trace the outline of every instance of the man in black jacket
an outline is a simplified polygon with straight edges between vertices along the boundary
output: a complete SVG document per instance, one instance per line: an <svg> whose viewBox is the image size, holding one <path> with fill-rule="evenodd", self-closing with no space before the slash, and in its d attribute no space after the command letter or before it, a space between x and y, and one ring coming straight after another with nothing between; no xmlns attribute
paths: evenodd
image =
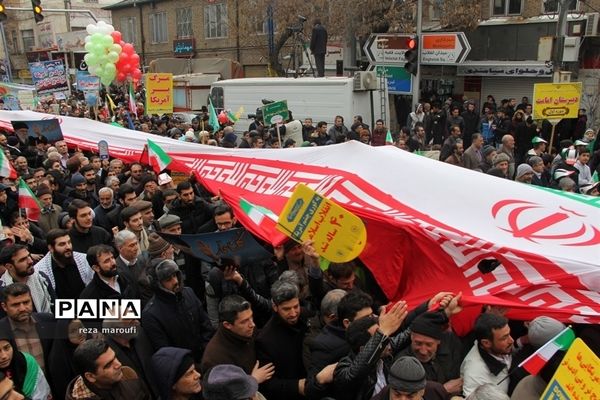
<svg viewBox="0 0 600 400"><path fill-rule="evenodd" d="M84 289L78 298L85 299L110 299L131 298L128 294L128 285L127 281L118 275L117 266L113 253L113 248L106 245L97 245L91 247L87 252L87 259L88 263L95 272L93 279Z"/></svg>
<svg viewBox="0 0 600 400"><path fill-rule="evenodd" d="M326 28L322 25L320 19L316 19L315 18L311 36L310 49L315 59L316 68L318 77L325 77L325 56L327 52L327 44L328 36Z"/></svg>
<svg viewBox="0 0 600 400"><path fill-rule="evenodd" d="M180 197L173 202L173 206L169 214L179 216L182 222L182 233L187 234L191 234L208 232L212 232L217 229L212 217L213 215L211 208L204 200L196 197L193 187L189 181L179 182L177 189Z"/></svg>
<svg viewBox="0 0 600 400"><path fill-rule="evenodd" d="M303 343L308 330L308 323L300 314L299 290L297 286L285 280L278 280L271 288L272 307L274 312L271 318L255 340L257 357L261 365L273 363L275 369L275 373L272 378L261 385L261 392L267 398L288 400L310 398L322 396L328 385L332 381L335 364L328 365L316 374L307 375L303 362Z"/></svg>
<svg viewBox="0 0 600 400"><path fill-rule="evenodd" d="M71 239L73 251L84 253L91 247L98 244L103 244L110 245L112 242L112 236L102 228L93 225L93 215L92 208L84 200L75 199L68 207L69 216L74 220L73 226L69 232Z"/></svg>
<svg viewBox="0 0 600 400"><path fill-rule="evenodd" d="M183 286L182 274L174 260L166 260L156 259L155 266L150 269L152 284L155 294L146 306L142 314L142 324L155 350L163 347L172 346L190 349L196 362L200 362L205 348L214 333L207 314L202 308L202 304L191 289Z"/></svg>

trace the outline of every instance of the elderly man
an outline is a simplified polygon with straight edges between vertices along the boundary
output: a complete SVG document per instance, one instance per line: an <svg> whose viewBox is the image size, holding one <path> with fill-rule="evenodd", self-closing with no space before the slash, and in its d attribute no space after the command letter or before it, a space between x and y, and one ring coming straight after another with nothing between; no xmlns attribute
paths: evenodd
<svg viewBox="0 0 600 400"><path fill-rule="evenodd" d="M108 232L112 232L113 226L108 218L108 214L115 209L116 205L114 201L114 193L112 189L108 187L103 187L98 190L99 205L93 209L94 215L94 224L104 229Z"/></svg>
<svg viewBox="0 0 600 400"><path fill-rule="evenodd" d="M131 297L142 299L142 307L146 304L153 294L149 287L149 279L147 273L147 264L149 260L145 254L141 253L137 236L132 232L128 230L121 230L115 236L115 246L118 252L116 259L116 264L118 273L127 283L131 290Z"/></svg>

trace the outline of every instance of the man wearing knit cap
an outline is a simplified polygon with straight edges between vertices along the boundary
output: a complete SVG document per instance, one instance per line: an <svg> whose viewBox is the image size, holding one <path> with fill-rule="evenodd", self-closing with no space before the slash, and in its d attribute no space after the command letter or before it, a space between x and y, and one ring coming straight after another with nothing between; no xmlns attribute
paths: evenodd
<svg viewBox="0 0 600 400"><path fill-rule="evenodd" d="M493 160L497 153L496 148L490 145L486 145L482 150L482 161L479 166L479 168L482 172L487 173L493 166Z"/></svg>
<svg viewBox="0 0 600 400"><path fill-rule="evenodd" d="M497 153L492 160L492 168L486 173L504 178L513 178L508 176L509 167L509 163L510 159L508 155L504 153Z"/></svg>
<svg viewBox="0 0 600 400"><path fill-rule="evenodd" d="M545 316L539 316L532 320L528 325L527 339L528 343L524 344L513 357L513 365L518 365L534 353L538 349L544 345L566 328L563 323L553 318ZM519 382L529 374L522 368L516 368L511 375L509 389L508 393L511 394ZM564 354L561 350L560 355L553 356L550 360L547 366L542 369L542 376L546 376L546 371L554 371L557 363L561 360Z"/></svg>
<svg viewBox="0 0 600 400"><path fill-rule="evenodd" d="M159 391L161 400L178 400L199 398L198 395L202 390L201 381L201 375L195 368L194 360L190 350L174 347L163 347L156 352L152 357L152 367Z"/></svg>
<svg viewBox="0 0 600 400"><path fill-rule="evenodd" d="M379 394L372 398L372 400L402 400L406 399L415 400L439 400L449 398L440 392L440 385L434 382L430 382L426 380L426 373L421 363L416 358L408 356L401 356L394 362L389 371L388 376L388 384L383 388Z"/></svg>
<svg viewBox="0 0 600 400"><path fill-rule="evenodd" d="M527 184L532 184L533 176L535 175L535 171L533 169L529 164L525 163L518 165L517 172L515 177L515 181Z"/></svg>
<svg viewBox="0 0 600 400"><path fill-rule="evenodd" d="M172 245L155 232L151 232L148 239L149 240L148 253L151 259L159 258L174 260L174 249Z"/></svg>
<svg viewBox="0 0 600 400"><path fill-rule="evenodd" d="M169 346L175 346L191 350L195 361L200 363L205 348L212 336L214 331L200 301L191 288L183 286L182 274L174 260L166 260L156 259L151 262L150 271L151 283L154 295L142 312L142 324L155 350Z"/></svg>
<svg viewBox="0 0 600 400"><path fill-rule="evenodd" d="M206 373L203 383L204 388L203 394L204 400L258 400L265 399L258 391L258 384L254 378L248 375L239 367L232 365L225 364L216 366Z"/></svg>
<svg viewBox="0 0 600 400"><path fill-rule="evenodd" d="M427 312L418 316L410 325L411 335L411 345L399 353L399 355L415 357L422 365L426 372L427 380L441 383L448 394L460 394L462 390L462 381L459 368L462 357L462 348L460 340L451 332L444 332L444 328L448 321L447 315L442 312Z"/></svg>

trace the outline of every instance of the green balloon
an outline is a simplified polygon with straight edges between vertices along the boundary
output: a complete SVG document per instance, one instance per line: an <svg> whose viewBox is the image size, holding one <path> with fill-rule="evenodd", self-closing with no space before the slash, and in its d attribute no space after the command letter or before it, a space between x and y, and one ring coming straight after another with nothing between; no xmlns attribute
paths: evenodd
<svg viewBox="0 0 600 400"><path fill-rule="evenodd" d="M84 47L85 47L85 50L89 53L91 53L93 51L94 47L95 47L93 43L89 42L87 43L86 43Z"/></svg>
<svg viewBox="0 0 600 400"><path fill-rule="evenodd" d="M89 65L97 65L98 63L98 58L96 54L92 53L89 53L84 56L84 58L85 62Z"/></svg>
<svg viewBox="0 0 600 400"><path fill-rule="evenodd" d="M118 44L113 44L111 47L111 51L116 53L118 56L122 51L122 47Z"/></svg>
<svg viewBox="0 0 600 400"><path fill-rule="evenodd" d="M114 64L108 63L104 68L105 73L109 76L116 76L116 68Z"/></svg>
<svg viewBox="0 0 600 400"><path fill-rule="evenodd" d="M105 48L109 47L113 45L113 40L111 36L109 35L104 35L104 37L102 39L102 44L103 44Z"/></svg>
<svg viewBox="0 0 600 400"><path fill-rule="evenodd" d="M93 43L102 43L102 42L104 35L99 33L95 33L91 36L91 40L89 40Z"/></svg>
<svg viewBox="0 0 600 400"><path fill-rule="evenodd" d="M112 51L107 54L107 58L108 62L114 64L119 58L119 56L116 52Z"/></svg>

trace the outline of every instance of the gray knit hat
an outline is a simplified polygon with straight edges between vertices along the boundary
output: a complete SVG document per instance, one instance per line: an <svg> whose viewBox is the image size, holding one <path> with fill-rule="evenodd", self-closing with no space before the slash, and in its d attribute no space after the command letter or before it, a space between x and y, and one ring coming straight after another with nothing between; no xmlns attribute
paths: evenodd
<svg viewBox="0 0 600 400"><path fill-rule="evenodd" d="M545 316L541 316L532 320L529 325L528 334L529 341L534 348L539 348L563 330L566 327L563 323L553 318Z"/></svg>
<svg viewBox="0 0 600 400"><path fill-rule="evenodd" d="M426 374L422 364L414 357L404 356L397 359L392 366L389 373L388 382L391 388L398 391L409 393L415 393L425 388L426 384Z"/></svg>
<svg viewBox="0 0 600 400"><path fill-rule="evenodd" d="M506 154L501 152L501 153L496 154L493 159L493 166L495 166L500 163L503 162L508 162L510 161L510 157Z"/></svg>

